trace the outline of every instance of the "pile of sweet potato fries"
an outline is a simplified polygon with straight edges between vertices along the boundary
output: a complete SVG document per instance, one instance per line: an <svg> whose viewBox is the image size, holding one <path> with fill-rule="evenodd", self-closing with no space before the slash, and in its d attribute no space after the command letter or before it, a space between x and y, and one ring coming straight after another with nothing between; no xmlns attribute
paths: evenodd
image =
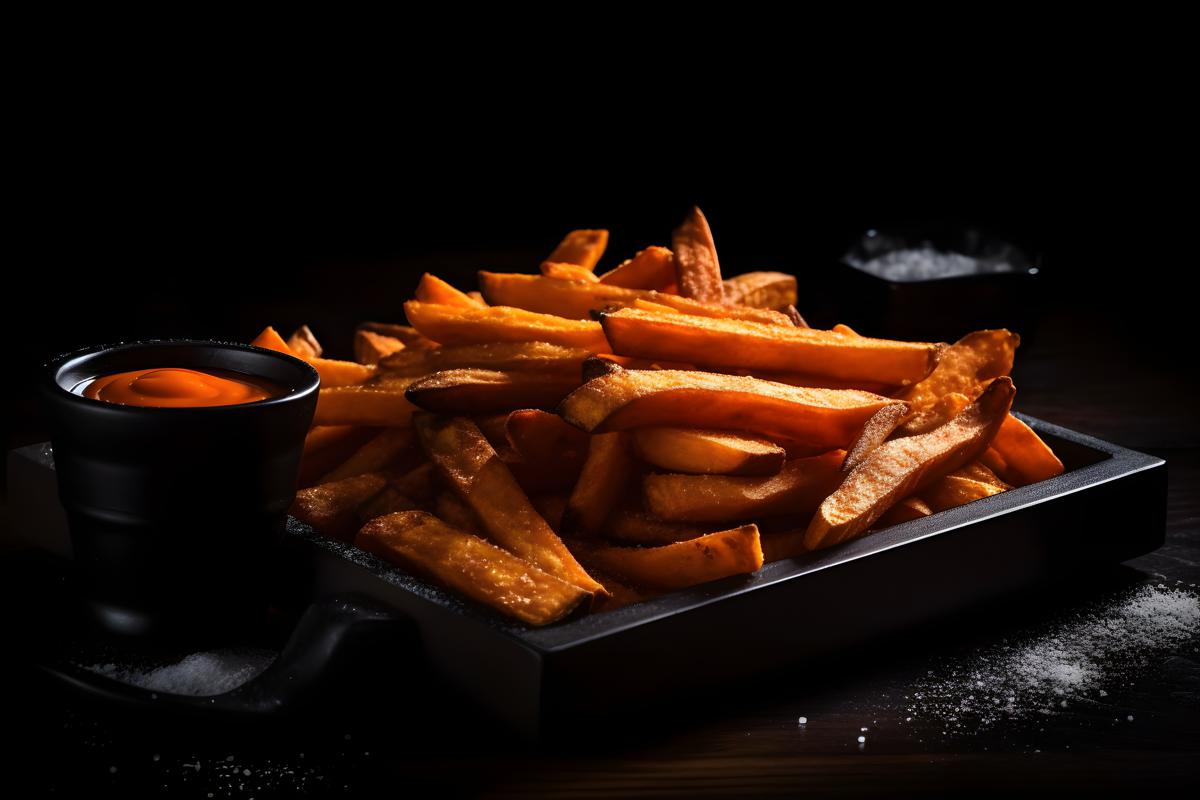
<svg viewBox="0 0 1200 800"><path fill-rule="evenodd" d="M695 208L665 247L648 247L604 274L594 272L609 239L605 230L572 230L534 274L479 273L479 292L464 292L427 273L404 308L407 324L363 323L355 335L355 362L328 359L306 326L285 341L269 327L252 343L307 359L321 374L320 396L292 514L326 535L342 539L530 625L550 624L580 608L608 609L678 588L754 571L769 561L796 556L1059 474L1063 465L1036 433L1009 413L1015 390L1009 376L1020 337L1003 329L972 332L952 345L863 338L845 326L815 331L798 314L795 277L758 271L723 280L710 228Z"/></svg>

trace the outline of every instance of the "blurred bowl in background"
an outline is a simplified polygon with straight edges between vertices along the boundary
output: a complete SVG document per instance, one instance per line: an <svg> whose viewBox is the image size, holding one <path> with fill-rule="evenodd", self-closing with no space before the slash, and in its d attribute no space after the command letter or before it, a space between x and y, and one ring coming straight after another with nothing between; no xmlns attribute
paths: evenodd
<svg viewBox="0 0 1200 800"><path fill-rule="evenodd" d="M1021 335L1026 348L1031 343L1040 313L1041 258L1029 255L1015 244L989 235L976 228L944 228L929 226L884 230L869 229L847 250L837 266L834 290L836 319L867 335L908 340L953 342L970 331L989 328L1007 328Z"/></svg>

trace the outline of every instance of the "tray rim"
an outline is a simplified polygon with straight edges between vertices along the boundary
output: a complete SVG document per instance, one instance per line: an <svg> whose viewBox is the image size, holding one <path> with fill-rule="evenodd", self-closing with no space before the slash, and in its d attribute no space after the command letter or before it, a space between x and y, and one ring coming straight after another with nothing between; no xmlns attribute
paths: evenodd
<svg viewBox="0 0 1200 800"><path fill-rule="evenodd" d="M1166 460L1017 412L1013 414L1034 429L1105 454L1105 458L1047 480L1010 490L920 519L902 523L827 550L766 564L753 575L732 577L681 590L607 612L577 616L539 628L511 621L461 598L435 584L413 577L401 568L346 543L326 538L304 524L289 517L288 532L318 549L351 562L389 584L405 589L421 600L464 615L542 655L560 652L671 616L805 576L1027 508L1164 465Z"/></svg>

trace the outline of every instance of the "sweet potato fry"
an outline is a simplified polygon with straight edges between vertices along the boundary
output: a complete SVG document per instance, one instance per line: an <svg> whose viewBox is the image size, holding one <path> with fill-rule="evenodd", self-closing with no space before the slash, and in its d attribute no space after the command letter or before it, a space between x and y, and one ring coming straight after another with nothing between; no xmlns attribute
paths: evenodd
<svg viewBox="0 0 1200 800"><path fill-rule="evenodd" d="M856 337L861 336L855 330L844 324L838 323L831 327L831 332L838 333L848 336Z"/></svg>
<svg viewBox="0 0 1200 800"><path fill-rule="evenodd" d="M796 558L809 552L804 543L805 528L800 528L772 533L760 533L760 541L763 552L764 564L788 558Z"/></svg>
<svg viewBox="0 0 1200 800"><path fill-rule="evenodd" d="M559 579L482 539L450 527L434 516L417 510L380 517L365 525L355 539L355 544L362 549L412 570L423 577L431 578L474 600L531 625L543 625L561 619L591 598L586 590Z"/></svg>
<svg viewBox="0 0 1200 800"><path fill-rule="evenodd" d="M368 473L337 481L299 490L290 509L291 515L328 537L351 541L359 525L357 510L359 506L383 490L387 483L386 477L380 473Z"/></svg>
<svg viewBox="0 0 1200 800"><path fill-rule="evenodd" d="M643 461L670 472L694 474L767 475L776 474L782 468L786 455L784 448L764 439L735 434L726 431L671 427L646 427L633 432L634 451Z"/></svg>
<svg viewBox="0 0 1200 800"><path fill-rule="evenodd" d="M674 256L679 293L683 296L717 304L724 302L724 289L715 245L711 231L706 219L698 207L694 207L681 224L672 234L672 249Z"/></svg>
<svg viewBox="0 0 1200 800"><path fill-rule="evenodd" d="M412 456L415 452L415 441L411 429L407 427L393 427L385 429L364 444L339 466L325 475L318 483L332 482L370 472L378 472L398 462L405 455Z"/></svg>
<svg viewBox="0 0 1200 800"><path fill-rule="evenodd" d="M593 433L660 425L736 430L760 434L775 441L783 440L821 452L850 445L872 413L894 401L861 391L800 388L751 378L692 371L662 370L624 370L591 380L569 395L558 408L561 416L573 425Z"/></svg>
<svg viewBox="0 0 1200 800"><path fill-rule="evenodd" d="M466 308L409 301L405 305L405 312L410 322L424 335L445 345L475 344L505 341L545 342L597 352L609 351L607 341L598 323L588 320L572 320L510 307Z"/></svg>
<svg viewBox="0 0 1200 800"><path fill-rule="evenodd" d="M474 308L482 307L482 305L464 293L440 278L429 273L424 273L414 293L416 300L425 303Z"/></svg>
<svg viewBox="0 0 1200 800"><path fill-rule="evenodd" d="M592 612L605 612L643 601L662 594L663 590L637 586L620 580L606 573L593 571L593 575L603 585L610 596L598 599L593 605Z"/></svg>
<svg viewBox="0 0 1200 800"><path fill-rule="evenodd" d="M973 477L970 471L964 468L949 474L931 484L922 490L922 497L935 512L945 510L1005 491L1004 486Z"/></svg>
<svg viewBox="0 0 1200 800"><path fill-rule="evenodd" d="M785 313L791 321L794 327L803 328L810 328L810 326L794 305L788 305L783 309L783 313Z"/></svg>
<svg viewBox="0 0 1200 800"><path fill-rule="evenodd" d="M592 435L587 457L575 487L570 496L564 514L562 524L564 531L573 535L594 535L598 533L611 510L619 503L632 478L633 465L629 450L628 435L621 432Z"/></svg>
<svg viewBox="0 0 1200 800"><path fill-rule="evenodd" d="M873 339L791 326L767 325L750 321L661 314L629 309L601 315L601 321L613 353L646 358L674 360L735 369L797 372L837 379L903 385L922 380L936 364L941 347L935 344Z"/></svg>
<svg viewBox="0 0 1200 800"><path fill-rule="evenodd" d="M908 404L898 403L881 408L869 419L847 454L842 466L843 472L848 472L858 465L872 452L883 444L909 413Z"/></svg>
<svg viewBox="0 0 1200 800"><path fill-rule="evenodd" d="M322 388L329 388L362 384L374 374L375 367L353 362L315 357L303 357L320 375ZM267 326L250 344L273 350L300 358L279 335L273 327Z"/></svg>
<svg viewBox="0 0 1200 800"><path fill-rule="evenodd" d="M577 562L560 539L534 509L509 470L473 422L464 418L446 418L422 413L414 418L414 426L423 447L441 476L461 499L475 511L491 539L521 558L588 591L602 593L603 589Z"/></svg>
<svg viewBox="0 0 1200 800"><path fill-rule="evenodd" d="M314 420L314 425L361 425L387 427L407 425L415 408L405 397L406 384L400 383L387 384L320 388Z"/></svg>
<svg viewBox="0 0 1200 800"><path fill-rule="evenodd" d="M313 358L322 356L323 349L308 325L302 325L287 339L287 344L292 353L302 358Z"/></svg>
<svg viewBox="0 0 1200 800"><path fill-rule="evenodd" d="M926 501L916 496L910 496L895 504L882 515L873 527L875 529L881 529L912 520L930 516L934 511Z"/></svg>
<svg viewBox="0 0 1200 800"><path fill-rule="evenodd" d="M953 420L929 433L890 441L873 451L820 506L806 533L805 543L811 550L827 547L857 536L866 531L895 503L945 475L977 459L987 448L1007 416L1015 393L1011 380L1006 376L995 379L978 399Z"/></svg>
<svg viewBox="0 0 1200 800"><path fill-rule="evenodd" d="M681 313L704 317L742 319L780 326L792 325L787 316L777 311L734 305L719 305L660 292L625 288L608 284L566 280L546 276L481 271L478 276L484 295L492 305L507 306L572 319L590 319L592 314L597 312L648 303L663 305Z"/></svg>
<svg viewBox="0 0 1200 800"><path fill-rule="evenodd" d="M357 330L363 330L398 339L409 349L430 349L438 345L421 334L414 328L408 325L365 321L359 324Z"/></svg>
<svg viewBox="0 0 1200 800"><path fill-rule="evenodd" d="M439 413L462 414L487 414L526 408L541 409L553 409L581 383L579 377L524 371L504 371L477 369L456 369L437 372L413 382L406 391L407 398L416 406Z"/></svg>
<svg viewBox="0 0 1200 800"><path fill-rule="evenodd" d="M577 465L576 472L581 468L589 448L589 436L579 429L567 423L558 415L534 409L524 409L511 412L506 418L505 433L508 443L521 458L531 463L544 462L570 462Z"/></svg>
<svg viewBox="0 0 1200 800"><path fill-rule="evenodd" d="M651 474L644 478L645 503L648 511L663 520L694 522L732 522L778 515L811 514L838 485L841 480L840 466L845 452L836 450L819 456L789 460L777 475L766 477L747 477L716 475Z"/></svg>
<svg viewBox="0 0 1200 800"><path fill-rule="evenodd" d="M251 345L277 351L289 355L296 355L278 333L272 326L268 326L253 339L250 343Z"/></svg>
<svg viewBox="0 0 1200 800"><path fill-rule="evenodd" d="M540 268L541 274L547 277L563 280L580 281L587 283L596 283L600 280L592 271L584 267L574 264L550 262L544 262Z"/></svg>
<svg viewBox="0 0 1200 800"><path fill-rule="evenodd" d="M734 575L752 573L763 565L763 555L757 526L751 524L658 547L621 547L577 545L581 558L598 569L639 585L667 589L679 589Z"/></svg>
<svg viewBox="0 0 1200 800"><path fill-rule="evenodd" d="M313 357L304 359L316 370L320 376L322 389L352 386L363 384L375 374L375 366L348 361Z"/></svg>
<svg viewBox="0 0 1200 800"><path fill-rule="evenodd" d="M426 509L432 506L436 492L433 464L426 462L400 475L390 475L389 480L390 485L394 486L400 493L416 502L420 508Z"/></svg>
<svg viewBox="0 0 1200 800"><path fill-rule="evenodd" d="M779 272L757 271L732 277L724 281L724 303L781 310L789 306L793 307L797 301L797 282L794 276Z"/></svg>
<svg viewBox="0 0 1200 800"><path fill-rule="evenodd" d="M389 484L378 493L358 506L356 514L360 524L364 524L373 519L390 514L405 511L424 510L420 504L405 495L393 485Z"/></svg>
<svg viewBox="0 0 1200 800"><path fill-rule="evenodd" d="M612 270L599 276L599 282L609 285L633 289L652 290L661 290L676 281L674 258L672 252L665 247L651 246L639 252Z"/></svg>
<svg viewBox="0 0 1200 800"><path fill-rule="evenodd" d="M298 478L298 487L307 487L315 484L320 477L326 474L350 457L361 445L378 433L379 429L375 428L346 425L332 425L312 427L306 437Z"/></svg>
<svg viewBox="0 0 1200 800"><path fill-rule="evenodd" d="M999 376L1011 374L1015 352L1021 337L1002 329L977 331L966 335L943 351L935 369L923 380L904 391L897 397L908 402L914 411L920 411L934 406L940 397L956 391L973 400L981 394L991 380Z"/></svg>
<svg viewBox="0 0 1200 800"><path fill-rule="evenodd" d="M1064 469L1062 462L1031 428L1023 422L1010 414L1004 421L991 446L999 455L1004 463L1000 476L1007 482L1017 486L1024 486L1059 475Z"/></svg>
<svg viewBox="0 0 1200 800"><path fill-rule="evenodd" d="M897 430L897 436L909 436L927 433L948 422L962 412L970 404L971 399L965 395L957 392L952 392L941 397L930 407L914 412L910 412L910 416Z"/></svg>
<svg viewBox="0 0 1200 800"><path fill-rule="evenodd" d="M449 491L443 491L437 494L434 503L434 511L438 517L457 529L480 536L485 535L476 513L454 493Z"/></svg>
<svg viewBox="0 0 1200 800"><path fill-rule="evenodd" d="M604 524L603 535L609 539L632 544L664 544L691 539L713 532L712 527L661 520L643 511L627 508L617 508L610 514Z"/></svg>
<svg viewBox="0 0 1200 800"><path fill-rule="evenodd" d="M530 495L530 501L536 510L557 534L561 535L562 520L568 498L567 494L559 493L542 493Z"/></svg>
<svg viewBox="0 0 1200 800"><path fill-rule="evenodd" d="M578 375L582 362L590 355L588 350L534 341L517 341L447 346L426 350L407 349L383 359L380 363L381 373L414 377L427 375L441 370L471 368L511 371L534 370L543 374Z"/></svg>
<svg viewBox="0 0 1200 800"><path fill-rule="evenodd" d="M605 251L610 233L604 229L581 229L570 231L566 236L546 259L547 263L561 263L577 265L589 271L593 270Z"/></svg>
<svg viewBox="0 0 1200 800"><path fill-rule="evenodd" d="M355 332L354 345L355 359L360 363L370 365L376 365L384 358L405 349L405 345L400 339L380 334L367 330L359 330Z"/></svg>
<svg viewBox="0 0 1200 800"><path fill-rule="evenodd" d="M784 373L766 370L737 370L722 368L714 371L728 374L743 375L793 386L830 389L854 389L887 397L891 397L897 390L896 386L871 381L855 380L843 380L794 372Z"/></svg>

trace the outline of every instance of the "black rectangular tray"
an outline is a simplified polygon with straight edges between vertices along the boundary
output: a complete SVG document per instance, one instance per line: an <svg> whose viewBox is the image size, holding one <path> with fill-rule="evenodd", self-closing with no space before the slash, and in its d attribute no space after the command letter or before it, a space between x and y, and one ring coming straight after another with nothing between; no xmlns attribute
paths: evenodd
<svg viewBox="0 0 1200 800"><path fill-rule="evenodd" d="M609 711L672 691L742 677L820 655L947 614L1065 573L1125 560L1152 551L1164 542L1167 479L1165 461L1020 414L1053 448L1067 467L1063 475L892 527L828 550L767 564L755 574L724 579L605 613L581 616L539 629L516 624L347 544L327 539L296 520L288 520L289 542L307 552L313 597L348 591L369 595L409 617L418 629L423 654L432 668L493 714L529 735L548 725L570 727L594 713ZM65 556L71 553L46 444L10 452L9 485L13 534L38 547Z"/></svg>

